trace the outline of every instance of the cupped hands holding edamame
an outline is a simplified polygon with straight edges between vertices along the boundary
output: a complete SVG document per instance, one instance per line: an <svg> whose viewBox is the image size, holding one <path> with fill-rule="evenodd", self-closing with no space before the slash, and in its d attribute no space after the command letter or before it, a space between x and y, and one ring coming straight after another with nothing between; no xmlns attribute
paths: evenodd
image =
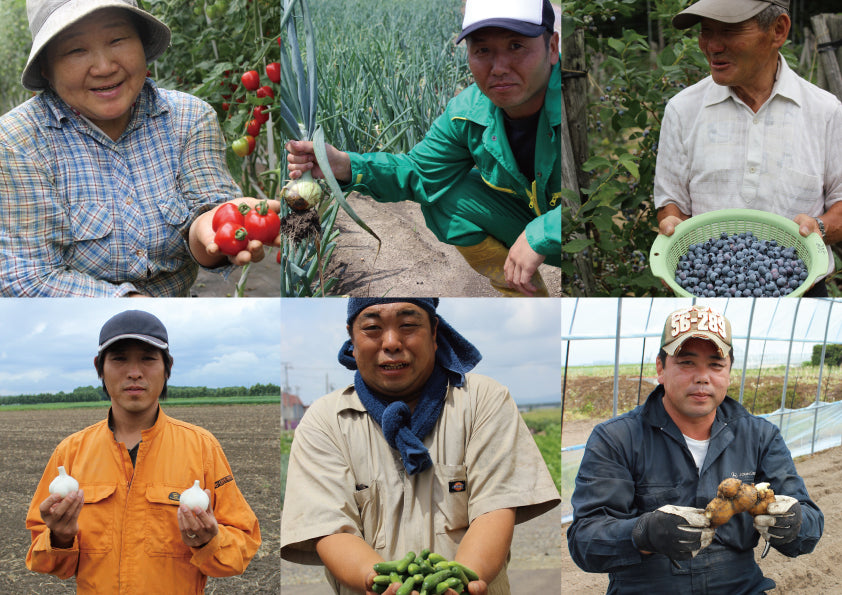
<svg viewBox="0 0 842 595"><path fill-rule="evenodd" d="M473 595L486 595L487 585L474 571L455 561L448 561L442 556L425 549L417 556L411 550L403 558L387 562L375 563L366 580L366 595L457 595L464 592Z"/></svg>

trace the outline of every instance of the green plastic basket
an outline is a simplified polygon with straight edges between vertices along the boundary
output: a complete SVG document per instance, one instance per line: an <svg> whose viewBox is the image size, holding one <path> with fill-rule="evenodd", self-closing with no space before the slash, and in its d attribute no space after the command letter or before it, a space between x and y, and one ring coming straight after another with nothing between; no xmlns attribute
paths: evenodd
<svg viewBox="0 0 842 595"><path fill-rule="evenodd" d="M805 264L808 270L808 277L787 297L799 297L809 290L818 279L826 274L829 265L827 249L819 234L814 233L806 237L800 236L798 224L782 216L764 211L745 209L724 209L695 216L677 225L672 236L658 235L650 251L650 266L654 275L664 280L677 296L694 297L675 281L675 273L679 259L686 253L690 245L718 238L722 232L732 235L750 231L761 240L775 240L784 247L795 247L797 255Z"/></svg>

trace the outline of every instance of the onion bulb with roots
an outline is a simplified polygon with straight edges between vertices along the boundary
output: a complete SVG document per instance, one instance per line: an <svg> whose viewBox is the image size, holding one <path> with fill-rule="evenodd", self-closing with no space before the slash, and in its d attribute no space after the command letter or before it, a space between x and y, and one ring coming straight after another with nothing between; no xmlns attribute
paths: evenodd
<svg viewBox="0 0 842 595"><path fill-rule="evenodd" d="M197 507L204 511L208 508L210 501L208 495L201 489L199 480L195 480L194 485L180 494L180 503L185 505L191 510Z"/></svg>
<svg viewBox="0 0 842 595"><path fill-rule="evenodd" d="M281 194L289 207L296 211L304 211L316 206L323 197L323 191L320 184L314 179L309 171L304 171L300 178L290 181L283 189Z"/></svg>
<svg viewBox="0 0 842 595"><path fill-rule="evenodd" d="M66 473L64 466L59 466L58 469L59 475L49 484L49 491L51 495L59 494L63 499L71 492L79 489L79 485L77 480Z"/></svg>

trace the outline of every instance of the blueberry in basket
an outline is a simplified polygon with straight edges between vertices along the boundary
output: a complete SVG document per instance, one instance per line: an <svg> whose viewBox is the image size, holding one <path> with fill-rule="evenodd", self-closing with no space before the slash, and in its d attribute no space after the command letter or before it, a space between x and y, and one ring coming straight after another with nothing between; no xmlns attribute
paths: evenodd
<svg viewBox="0 0 842 595"><path fill-rule="evenodd" d="M795 248L780 246L776 240L759 239L750 231L732 235L722 232L719 237L691 245L676 265L675 280L686 291L700 297L778 297L787 295L799 287L808 276L808 268L798 256Z"/></svg>

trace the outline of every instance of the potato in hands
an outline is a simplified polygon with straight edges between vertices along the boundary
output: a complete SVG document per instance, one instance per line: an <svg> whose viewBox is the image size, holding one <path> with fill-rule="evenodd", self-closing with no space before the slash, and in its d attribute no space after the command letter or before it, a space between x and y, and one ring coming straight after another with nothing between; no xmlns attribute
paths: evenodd
<svg viewBox="0 0 842 595"><path fill-rule="evenodd" d="M706 506L705 515L710 521L710 527L717 527L723 525L733 516L742 512L748 512L753 516L764 514L769 503L775 501L775 495L768 483L761 483L756 485L743 483L737 478L727 478L719 484L716 497Z"/></svg>

